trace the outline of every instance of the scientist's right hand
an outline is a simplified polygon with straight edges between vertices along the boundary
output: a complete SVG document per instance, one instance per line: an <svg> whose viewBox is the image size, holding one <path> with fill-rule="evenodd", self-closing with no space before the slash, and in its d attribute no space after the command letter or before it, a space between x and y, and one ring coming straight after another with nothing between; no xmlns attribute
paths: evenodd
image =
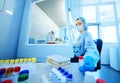
<svg viewBox="0 0 120 83"><path fill-rule="evenodd" d="M84 75L85 75L85 72L88 71L94 71L95 68L93 58L90 56L86 56L84 59L84 64L83 65L79 67L79 71Z"/></svg>

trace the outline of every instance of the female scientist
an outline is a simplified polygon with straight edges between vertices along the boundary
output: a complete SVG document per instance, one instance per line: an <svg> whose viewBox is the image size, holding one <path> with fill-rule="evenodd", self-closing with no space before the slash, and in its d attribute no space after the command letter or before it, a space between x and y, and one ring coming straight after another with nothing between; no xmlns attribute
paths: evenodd
<svg viewBox="0 0 120 83"><path fill-rule="evenodd" d="M83 65L79 67L79 71L83 73L81 74L85 74L86 71L94 71L95 67L97 66L97 62L98 62L100 58L99 55L96 45L93 40L92 37L91 33L90 33L87 31L88 27L86 22L84 18L82 17L80 17L76 19L75 22L76 28L79 32L80 33L78 38L76 44L79 50L79 54L80 56L84 56L84 64Z"/></svg>

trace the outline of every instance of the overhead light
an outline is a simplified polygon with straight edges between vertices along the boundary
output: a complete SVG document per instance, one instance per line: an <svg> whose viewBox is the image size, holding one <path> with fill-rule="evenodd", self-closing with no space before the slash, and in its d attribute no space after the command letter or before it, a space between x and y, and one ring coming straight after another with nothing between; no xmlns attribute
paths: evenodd
<svg viewBox="0 0 120 83"><path fill-rule="evenodd" d="M69 16L70 24L72 25L73 24L72 15L71 11L68 12Z"/></svg>
<svg viewBox="0 0 120 83"><path fill-rule="evenodd" d="M46 0L34 0L31 2L36 3L41 2Z"/></svg>

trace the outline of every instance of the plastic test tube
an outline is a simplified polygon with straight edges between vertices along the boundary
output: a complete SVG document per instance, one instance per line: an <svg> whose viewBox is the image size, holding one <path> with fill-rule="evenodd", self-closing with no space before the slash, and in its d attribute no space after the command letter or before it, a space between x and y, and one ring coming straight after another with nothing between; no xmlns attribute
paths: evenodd
<svg viewBox="0 0 120 83"><path fill-rule="evenodd" d="M23 58L20 58L19 61L19 63L23 63Z"/></svg>
<svg viewBox="0 0 120 83"><path fill-rule="evenodd" d="M32 58L32 62L35 63L36 63L36 58Z"/></svg>
<svg viewBox="0 0 120 83"><path fill-rule="evenodd" d="M28 62L31 62L33 60L30 58L28 58Z"/></svg>
<svg viewBox="0 0 120 83"><path fill-rule="evenodd" d="M10 62L10 64L14 64L15 60L14 62L14 59L11 59Z"/></svg>
<svg viewBox="0 0 120 83"><path fill-rule="evenodd" d="M21 66L15 66L13 70L15 72L13 73L17 73L20 72Z"/></svg>
<svg viewBox="0 0 120 83"><path fill-rule="evenodd" d="M4 60L0 60L0 64L4 62Z"/></svg>
<svg viewBox="0 0 120 83"><path fill-rule="evenodd" d="M68 74L67 77L67 83L72 83L73 75L72 74Z"/></svg>
<svg viewBox="0 0 120 83"><path fill-rule="evenodd" d="M19 74L19 75L23 74L27 74L25 73L29 74L29 70L22 70Z"/></svg>
<svg viewBox="0 0 120 83"><path fill-rule="evenodd" d="M18 83L28 83L29 71L30 70L24 70L20 72L18 78Z"/></svg>
<svg viewBox="0 0 120 83"><path fill-rule="evenodd" d="M5 80L1 82L0 83L13 83L13 81L9 79L10 80Z"/></svg>
<svg viewBox="0 0 120 83"><path fill-rule="evenodd" d="M28 83L28 79L29 75L27 74L23 74L19 75L18 79L18 83Z"/></svg>
<svg viewBox="0 0 120 83"><path fill-rule="evenodd" d="M14 74L13 83L17 83L18 77L21 67L22 66L16 66L13 68Z"/></svg>
<svg viewBox="0 0 120 83"><path fill-rule="evenodd" d="M0 68L6 65L4 65L4 60L0 60Z"/></svg>
<svg viewBox="0 0 120 83"><path fill-rule="evenodd" d="M3 61L7 64L9 64L9 60L5 60Z"/></svg>
<svg viewBox="0 0 120 83"><path fill-rule="evenodd" d="M13 73L13 67L8 67L6 70L6 74L5 75L7 76L11 76Z"/></svg>
<svg viewBox="0 0 120 83"><path fill-rule="evenodd" d="M25 64L26 63L28 62L28 59L26 58L23 59Z"/></svg>
<svg viewBox="0 0 120 83"><path fill-rule="evenodd" d="M1 83L1 82L4 78L5 72L6 72L6 68L0 68L0 82Z"/></svg>
<svg viewBox="0 0 120 83"><path fill-rule="evenodd" d="M18 64L19 63L19 59L15 59L15 64Z"/></svg>

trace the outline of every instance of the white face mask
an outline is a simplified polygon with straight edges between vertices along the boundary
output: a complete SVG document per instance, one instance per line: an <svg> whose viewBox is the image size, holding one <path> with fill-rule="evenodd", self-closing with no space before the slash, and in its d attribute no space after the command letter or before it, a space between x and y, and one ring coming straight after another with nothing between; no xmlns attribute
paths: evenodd
<svg viewBox="0 0 120 83"><path fill-rule="evenodd" d="M82 25L78 26L76 28L79 32L83 30L83 29Z"/></svg>

